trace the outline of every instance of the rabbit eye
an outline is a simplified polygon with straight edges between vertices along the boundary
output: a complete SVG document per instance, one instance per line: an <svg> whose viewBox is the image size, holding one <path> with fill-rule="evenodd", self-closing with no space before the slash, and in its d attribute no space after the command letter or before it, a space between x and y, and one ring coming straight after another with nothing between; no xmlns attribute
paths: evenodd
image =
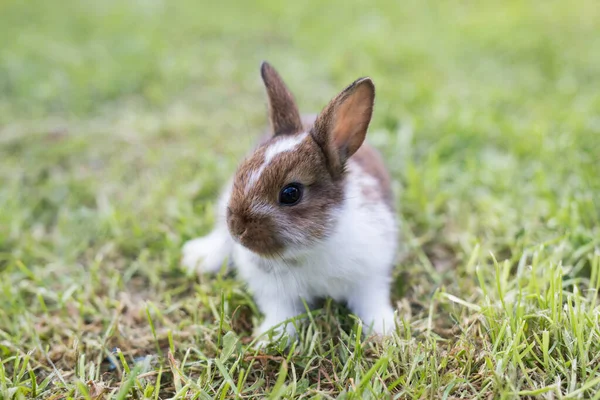
<svg viewBox="0 0 600 400"><path fill-rule="evenodd" d="M280 191L279 198L279 203L282 205L291 206L295 205L300 201L302 197L303 189L302 185L297 183L293 183L286 186Z"/></svg>

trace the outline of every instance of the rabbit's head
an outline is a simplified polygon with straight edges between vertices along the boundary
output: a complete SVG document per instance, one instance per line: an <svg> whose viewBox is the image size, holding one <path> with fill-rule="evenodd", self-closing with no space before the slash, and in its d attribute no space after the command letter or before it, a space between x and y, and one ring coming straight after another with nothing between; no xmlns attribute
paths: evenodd
<svg viewBox="0 0 600 400"><path fill-rule="evenodd" d="M231 196L227 209L227 221L229 230L234 240L258 255L269 258L296 254L320 244L332 231L340 216L340 211L344 204L347 175L345 171L346 162L363 144L372 114L375 92L373 82L368 78L358 79L329 102L311 126L304 125L294 98L275 69L267 63L262 63L261 74L267 91L272 136L243 161L235 174Z"/></svg>

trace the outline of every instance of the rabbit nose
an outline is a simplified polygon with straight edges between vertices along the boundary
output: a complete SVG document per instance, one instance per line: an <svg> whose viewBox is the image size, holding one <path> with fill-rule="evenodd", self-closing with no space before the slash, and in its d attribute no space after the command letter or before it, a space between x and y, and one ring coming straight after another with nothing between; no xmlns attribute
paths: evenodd
<svg viewBox="0 0 600 400"><path fill-rule="evenodd" d="M242 237L247 233L247 225L245 219L235 214L230 214L229 223L230 229L233 235L241 238Z"/></svg>
<svg viewBox="0 0 600 400"><path fill-rule="evenodd" d="M247 226L240 224L237 229L236 232L237 236L241 238L242 238L246 235L248 230Z"/></svg>

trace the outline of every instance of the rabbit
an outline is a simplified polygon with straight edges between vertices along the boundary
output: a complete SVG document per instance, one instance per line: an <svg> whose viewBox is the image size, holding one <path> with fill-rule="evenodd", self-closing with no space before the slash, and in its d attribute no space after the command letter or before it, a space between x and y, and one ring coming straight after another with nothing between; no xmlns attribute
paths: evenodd
<svg viewBox="0 0 600 400"><path fill-rule="evenodd" d="M381 336L390 335L395 329L395 314L391 304L390 291L398 238L398 228L390 177L379 153L364 141L372 115L375 95L374 82L367 77L356 80L339 94L315 117L301 117L293 96L276 70L265 61L261 66L261 75L267 92L271 133L239 166L233 178L227 183L218 203L216 227L206 236L188 241L183 247L182 264L191 271L214 273L221 269L225 260L229 258L240 276L246 283L265 319L254 333L259 337L271 330L278 339L283 333L295 338L295 325L288 320L306 312L306 306L327 297L347 304L352 313L356 314L367 328L365 332Z"/></svg>

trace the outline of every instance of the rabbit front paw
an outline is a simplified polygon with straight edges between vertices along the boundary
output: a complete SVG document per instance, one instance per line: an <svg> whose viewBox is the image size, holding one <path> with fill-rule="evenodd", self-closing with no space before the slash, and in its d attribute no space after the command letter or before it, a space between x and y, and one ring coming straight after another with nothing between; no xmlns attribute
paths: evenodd
<svg viewBox="0 0 600 400"><path fill-rule="evenodd" d="M215 273L219 271L229 254L229 247L228 243L230 239L225 233L218 231L213 231L209 235L191 240L185 243L182 249L182 256L181 263L190 273L194 272L201 273Z"/></svg>

